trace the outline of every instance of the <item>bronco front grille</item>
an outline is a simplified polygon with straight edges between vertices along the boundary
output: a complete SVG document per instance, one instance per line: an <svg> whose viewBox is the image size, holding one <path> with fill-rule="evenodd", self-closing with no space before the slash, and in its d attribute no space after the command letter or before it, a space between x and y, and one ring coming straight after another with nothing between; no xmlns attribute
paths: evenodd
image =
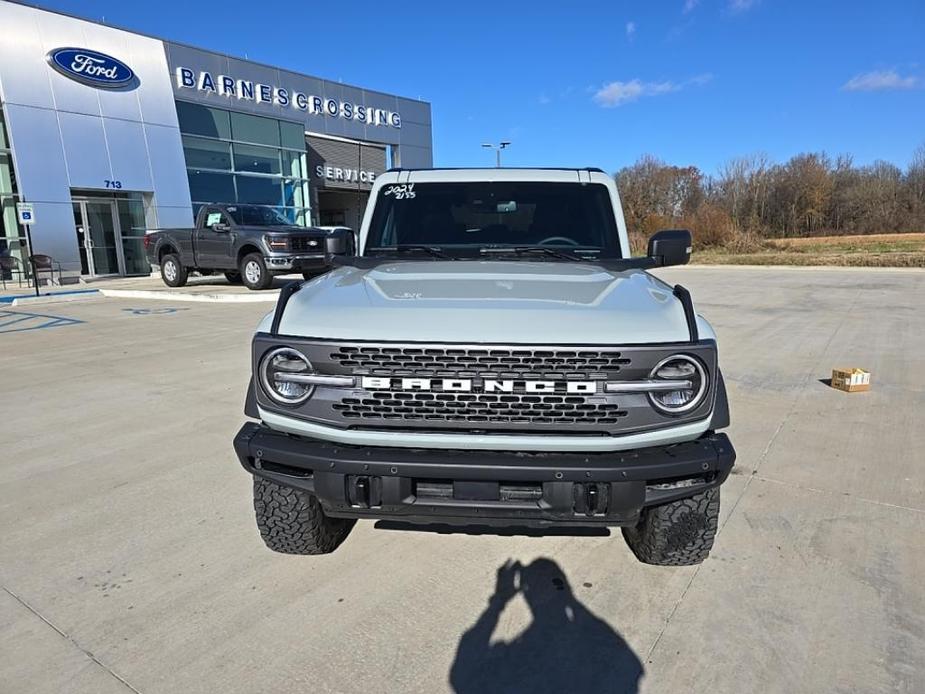
<svg viewBox="0 0 925 694"><path fill-rule="evenodd" d="M565 425L580 423L590 425L614 425L629 413L614 402L591 402L584 396L511 394L462 393L449 392L422 393L372 391L365 397L349 397L331 406L346 419L384 420L426 423L443 422L460 422L516 425L547 424Z"/></svg>
<svg viewBox="0 0 925 694"><path fill-rule="evenodd" d="M330 353L331 360L357 374L398 376L496 378L536 378L551 377L581 379L585 378L602 380L630 364L630 360L617 351L537 349L481 349L446 347L395 347L375 346L365 347L343 346Z"/></svg>
<svg viewBox="0 0 925 694"><path fill-rule="evenodd" d="M696 344L628 345L578 345L368 342L285 337L285 343L303 353L319 376L353 377L353 385L317 385L312 396L299 406L281 408L258 392L258 403L264 408L326 426L345 429L444 432L478 432L545 435L612 436L658 428L706 418L712 406L712 394L707 395L702 406L682 416L668 418L652 407L646 392L609 392L603 382L647 380L655 364L679 351L699 358L715 374L715 345L711 340ZM267 352L280 344L280 339L262 335L254 342L254 369ZM539 389L536 381L550 382Z"/></svg>

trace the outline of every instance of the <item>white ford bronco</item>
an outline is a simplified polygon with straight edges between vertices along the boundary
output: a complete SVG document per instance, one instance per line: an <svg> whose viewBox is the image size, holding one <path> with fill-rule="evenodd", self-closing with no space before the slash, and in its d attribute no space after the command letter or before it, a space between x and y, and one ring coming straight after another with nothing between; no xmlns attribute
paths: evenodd
<svg viewBox="0 0 925 694"><path fill-rule="evenodd" d="M505 527L504 533L566 527L620 526L630 548L642 562L667 565L697 564L708 556L717 528L720 492L736 456L727 435L718 433L730 420L713 328L695 312L688 292L650 275L646 269L689 262L691 233L680 230L660 231L649 240L647 257L632 257L615 180L596 169L463 169L457 170L393 170L377 178L363 222L356 256L333 237L327 248L335 268L325 275L283 288L275 311L261 322L252 344L252 378L244 413L258 421L246 423L234 440L237 456L253 478L257 525L269 549L292 554L325 554L338 548L358 519L385 519L410 523Z"/></svg>

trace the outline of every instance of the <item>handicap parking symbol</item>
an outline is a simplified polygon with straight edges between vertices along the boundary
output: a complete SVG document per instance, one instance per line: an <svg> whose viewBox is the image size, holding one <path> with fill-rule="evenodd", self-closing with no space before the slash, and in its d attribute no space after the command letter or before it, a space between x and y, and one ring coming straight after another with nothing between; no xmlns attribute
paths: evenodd
<svg viewBox="0 0 925 694"><path fill-rule="evenodd" d="M125 312L129 312L134 315L157 315L170 314L185 310L190 310L187 308L175 308L171 307L169 308L159 308L155 309L141 308L131 308L121 309Z"/></svg>

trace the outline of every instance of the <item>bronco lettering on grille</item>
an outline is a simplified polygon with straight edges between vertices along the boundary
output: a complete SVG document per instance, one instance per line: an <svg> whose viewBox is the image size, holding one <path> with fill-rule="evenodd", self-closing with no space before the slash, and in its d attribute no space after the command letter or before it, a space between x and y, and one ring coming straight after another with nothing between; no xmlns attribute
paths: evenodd
<svg viewBox="0 0 925 694"><path fill-rule="evenodd" d="M592 381L517 380L507 380L485 379L481 380L452 378L442 379L418 378L395 378L363 376L361 380L362 389L369 390L411 391L475 392L486 393L512 393L516 392L537 393L547 393L564 392L572 394L596 394L598 389L598 382Z"/></svg>

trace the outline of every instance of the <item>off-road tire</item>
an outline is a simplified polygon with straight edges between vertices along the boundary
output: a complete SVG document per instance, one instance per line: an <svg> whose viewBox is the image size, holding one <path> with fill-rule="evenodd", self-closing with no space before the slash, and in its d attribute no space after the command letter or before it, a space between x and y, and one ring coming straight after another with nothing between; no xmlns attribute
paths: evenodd
<svg viewBox="0 0 925 694"><path fill-rule="evenodd" d="M164 255L160 262L160 270L162 279L165 284L170 287L182 287L187 284L188 274L188 269L183 266L178 255L171 253Z"/></svg>
<svg viewBox="0 0 925 694"><path fill-rule="evenodd" d="M662 505L643 509L639 523L635 527L623 528L624 539L637 558L643 563L657 565L682 566L699 564L707 558L712 547L717 530L720 504L720 488L713 488L691 497Z"/></svg>
<svg viewBox="0 0 925 694"><path fill-rule="evenodd" d="M224 275L227 281L231 284L241 284L242 280L240 272L236 271L225 271Z"/></svg>
<svg viewBox="0 0 925 694"><path fill-rule="evenodd" d="M239 267L242 281L247 288L253 290L262 290L268 288L272 282L272 276L267 267L263 257L260 253L252 253L242 257ZM256 264L256 275L252 277L248 270L248 266L252 263Z"/></svg>
<svg viewBox="0 0 925 694"><path fill-rule="evenodd" d="M282 486L255 476L253 490L256 519L261 536L268 548L279 553L303 555L317 555L331 553L341 545L356 522L352 519L331 518L325 515L321 506L315 496L309 493Z"/></svg>

